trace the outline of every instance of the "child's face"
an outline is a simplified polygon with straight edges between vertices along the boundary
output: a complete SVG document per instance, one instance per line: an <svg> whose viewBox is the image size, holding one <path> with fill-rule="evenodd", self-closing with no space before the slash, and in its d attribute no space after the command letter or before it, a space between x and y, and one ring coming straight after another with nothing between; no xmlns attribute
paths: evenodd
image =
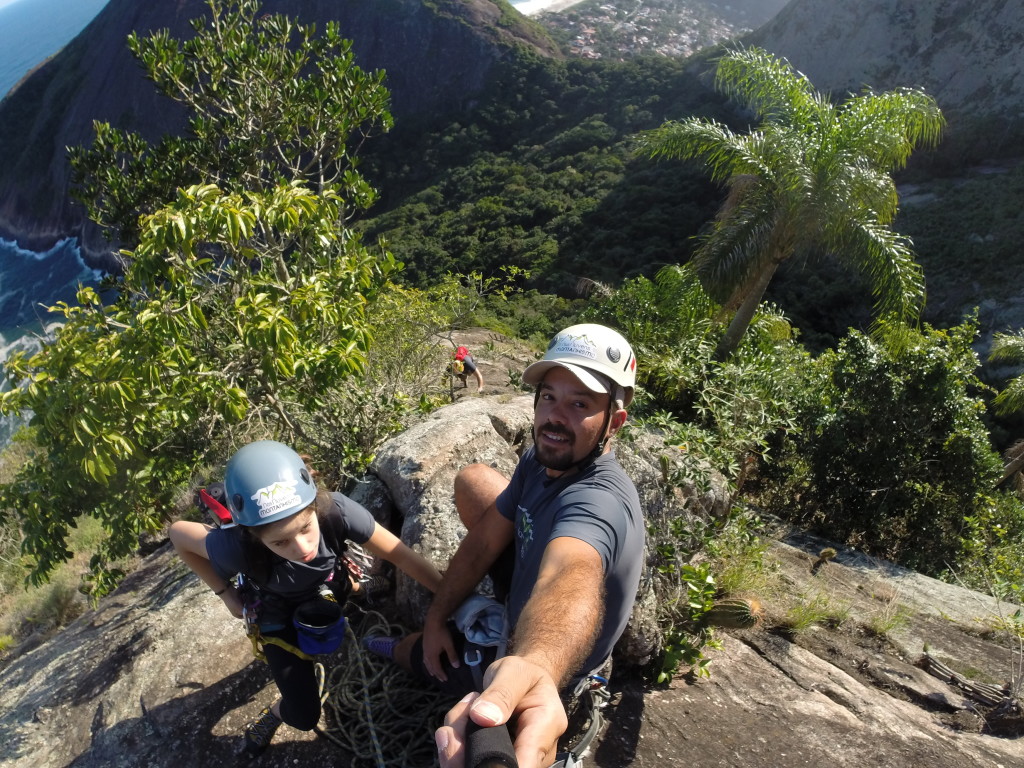
<svg viewBox="0 0 1024 768"><path fill-rule="evenodd" d="M320 539L319 524L312 504L311 505L298 513L284 520L266 526L266 532L257 527L257 532L262 543L275 553L288 560L298 562L308 562L316 557Z"/></svg>

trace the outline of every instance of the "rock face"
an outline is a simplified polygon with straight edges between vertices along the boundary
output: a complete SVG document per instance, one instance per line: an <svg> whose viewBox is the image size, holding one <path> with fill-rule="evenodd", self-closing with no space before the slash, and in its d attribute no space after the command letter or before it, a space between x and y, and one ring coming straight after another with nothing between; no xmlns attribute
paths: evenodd
<svg viewBox="0 0 1024 768"><path fill-rule="evenodd" d="M789 596L825 593L849 607L850 627L866 626L874 612L897 605L907 618L881 638L854 630L823 630L791 636L764 628L723 635L723 649L712 653L712 678L692 685L682 679L652 690L626 667L616 670L610 724L589 759L599 767L684 765L694 768L741 765L771 767L820 763L838 766L892 765L961 768L965 765L1017 766L1024 762L1024 739L980 735L981 723L964 693L913 666L925 641L944 663L966 665L997 683L1019 659L989 627L997 609L989 598L844 551L823 567L811 569L821 541L793 535L772 552ZM209 765L236 762L243 726L275 697L264 665L254 662L240 625L165 546L144 560L113 595L50 641L11 661L0 673L2 765L11 768L103 767ZM451 502L451 480L462 465L479 460L509 472L530 439L530 396L471 397L441 410L381 448L371 475L352 493L381 517L400 515L403 535L442 567L462 534ZM659 489L659 439L639 433L617 445L617 454L637 482L650 524L701 505L706 514L724 501L715 495L667 497ZM359 765L330 741L283 727L261 764L324 766ZM619 652L638 662L656 639L657 627L648 624L654 601L647 591ZM410 583L398 582L398 613L408 625L424 604Z"/></svg>
<svg viewBox="0 0 1024 768"><path fill-rule="evenodd" d="M924 3L907 0L864 0L854 3L837 3L830 0L792 0L776 17L744 40L785 57L818 88L840 96L869 86L879 91L900 87L923 87L947 113L954 115L1005 113L1017 117L1024 103L1024 18L1018 5L1000 0L934 0Z"/></svg>
<svg viewBox="0 0 1024 768"><path fill-rule="evenodd" d="M209 13L204 0L154 3L112 0L76 39L0 103L0 141L5 161L0 167L0 234L17 239L22 246L42 250L61 237L84 234L85 249L94 251L103 244L97 233L84 228L84 211L71 203L65 147L92 143L94 119L153 138L182 127L184 114L149 82L126 46L126 36L135 29L141 36L166 27L179 39L191 36L189 20ZM522 18L490 0L373 0L265 0L265 12L281 12L322 28L327 21L337 20L343 36L353 40L357 65L368 71L384 69L396 118L462 107L479 91L492 66L519 45L549 56L555 52L552 42L521 22Z"/></svg>

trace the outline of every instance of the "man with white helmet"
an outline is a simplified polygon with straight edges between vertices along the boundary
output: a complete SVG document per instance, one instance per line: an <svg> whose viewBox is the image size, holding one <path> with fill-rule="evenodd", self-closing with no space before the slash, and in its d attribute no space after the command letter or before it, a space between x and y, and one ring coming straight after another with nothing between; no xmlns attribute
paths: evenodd
<svg viewBox="0 0 1024 768"><path fill-rule="evenodd" d="M536 386L533 448L525 452L510 481L490 467L478 464L463 468L455 482L455 503L468 532L451 562L427 614L423 633L400 640L377 639L369 646L434 679L450 690L484 691L475 698L471 693L452 709L436 736L441 766L462 766L465 725L469 718L481 725L498 725L516 716L515 747L522 768L547 767L554 761L557 740L567 723L563 702L608 659L631 614L643 563L644 525L637 491L610 451L610 440L625 423L635 384L636 361L629 343L618 333L601 325L583 324L564 329L553 338L543 359L526 368L523 381ZM458 632L453 634L449 619L487 573L492 576L497 596L505 598L510 653L490 663L481 679L470 674L481 671Z"/></svg>

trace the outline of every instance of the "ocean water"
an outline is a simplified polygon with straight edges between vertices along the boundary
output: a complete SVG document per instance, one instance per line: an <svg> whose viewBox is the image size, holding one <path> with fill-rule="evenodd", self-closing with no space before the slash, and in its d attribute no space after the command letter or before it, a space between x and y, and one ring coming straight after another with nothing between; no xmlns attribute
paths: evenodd
<svg viewBox="0 0 1024 768"><path fill-rule="evenodd" d="M47 251L39 253L18 247L16 243L0 238L0 364L16 349L31 353L39 349L42 339L51 334L62 316L46 312L45 308L61 300L73 305L80 284L97 285L103 274L83 264L75 238L63 239ZM7 443L12 432L23 422L0 416L0 448ZM0 390L7 389L8 383L0 380Z"/></svg>
<svg viewBox="0 0 1024 768"><path fill-rule="evenodd" d="M4 96L22 77L73 39L95 16L107 4L107 0L0 0L0 99Z"/></svg>
<svg viewBox="0 0 1024 768"><path fill-rule="evenodd" d="M79 284L96 285L103 274L86 266L81 258L76 240L72 238L63 239L47 251L40 253L20 248L17 243L0 238L0 338L0 352L17 337L27 332L35 332L55 319L42 305L51 305L59 301L74 303Z"/></svg>

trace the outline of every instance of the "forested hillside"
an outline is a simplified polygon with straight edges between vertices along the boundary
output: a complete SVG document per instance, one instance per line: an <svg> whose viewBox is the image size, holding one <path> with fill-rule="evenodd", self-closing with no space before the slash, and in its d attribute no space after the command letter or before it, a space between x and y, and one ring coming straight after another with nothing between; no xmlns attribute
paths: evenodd
<svg viewBox="0 0 1024 768"><path fill-rule="evenodd" d="M6 160L0 167L0 234L17 240L25 247L44 249L63 236L84 235L85 250L100 254L110 248L94 228L84 227L84 209L72 203L66 147L91 143L93 120L101 120L151 139L183 129L183 110L150 84L127 48L128 33L165 29L175 36L188 37L194 34L188 20L210 12L204 0L185 0L179 3L140 3L133 0L112 0L74 41L0 102L0 143ZM558 56L557 48L542 28L514 11L504 0L373 0L268 0L263 6L266 13L288 12L304 23L315 23L322 29L329 20L339 22L344 36L352 41L360 67L386 71L392 111L400 118L421 113L435 113L463 107L481 88L494 64L523 50Z"/></svg>
<svg viewBox="0 0 1024 768"><path fill-rule="evenodd" d="M688 239L717 207L719 194L697 170L658 166L633 156L632 135L677 114L722 115L722 101L677 59L647 58L614 65L580 61L515 60L501 66L479 106L452 122L423 128L416 124L401 126L367 152L367 173L384 191L384 198L365 227L370 234L383 236L407 264L407 279L422 286L444 272L478 270L491 275L506 264L530 270L528 285L544 292L575 296L580 279L614 282L667 264L686 262L691 247Z"/></svg>

